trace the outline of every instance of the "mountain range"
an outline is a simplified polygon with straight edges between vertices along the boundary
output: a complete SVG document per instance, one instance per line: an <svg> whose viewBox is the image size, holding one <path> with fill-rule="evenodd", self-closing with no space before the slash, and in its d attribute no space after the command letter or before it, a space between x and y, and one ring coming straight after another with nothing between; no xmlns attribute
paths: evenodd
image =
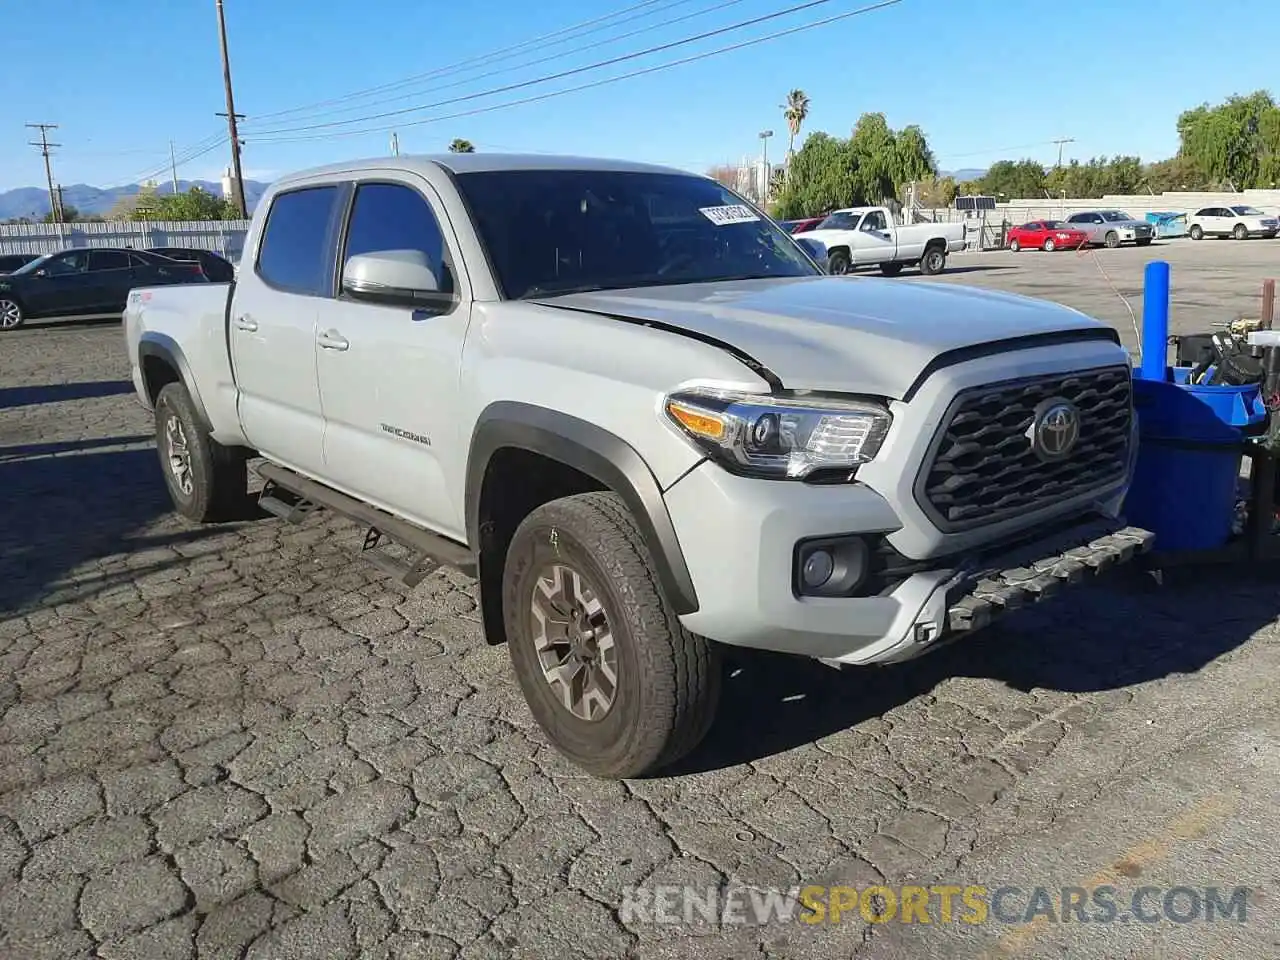
<svg viewBox="0 0 1280 960"><path fill-rule="evenodd" d="M83 215L105 215L119 200L136 195L142 188L138 183L108 188L101 188L84 184L64 185L61 192L65 206L73 207ZM49 192L44 187L23 187L0 192L0 220L27 217L38 219L50 212ZM269 184L247 179L244 183L246 205L251 212ZM221 183L202 180L178 180L179 193L196 187L220 197L222 190ZM156 188L158 195L170 195L174 190L171 182L157 184Z"/></svg>
<svg viewBox="0 0 1280 960"><path fill-rule="evenodd" d="M939 171L939 177L945 177L950 176L958 183L980 179L987 173L987 169L969 168L965 168L953 171Z"/></svg>

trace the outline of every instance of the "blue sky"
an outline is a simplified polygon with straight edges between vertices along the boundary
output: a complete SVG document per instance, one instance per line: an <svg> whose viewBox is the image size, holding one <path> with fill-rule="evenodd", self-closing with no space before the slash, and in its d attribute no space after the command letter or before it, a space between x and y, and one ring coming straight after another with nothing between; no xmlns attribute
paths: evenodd
<svg viewBox="0 0 1280 960"><path fill-rule="evenodd" d="M414 123L617 75L857 9L869 0L830 0L784 18L562 80L379 120L301 131L285 130L458 98L628 53L792 6L802 0L743 0L666 27L663 21L707 10L725 0L658 0L624 15L635 19L466 68L455 64L634 6L638 0L540 0L536 3L452 3L441 0L379 0L361 7L346 0L225 0L238 110L249 117L242 130L246 176L261 179L313 164L388 153L388 130L397 128L402 152L442 151L452 137L466 137L481 149L579 153L629 157L697 169L759 153L758 131L774 129L770 153L780 158L787 139L779 105L791 87L804 88L812 102L807 128L844 135L863 111L884 111L892 125L921 124L943 168L980 167L1002 158L1056 159L1056 137L1075 137L1065 156L1129 153L1156 160L1176 151L1175 117L1186 107L1269 86L1280 95L1280 74L1274 40L1280 36L1280 4L1269 0L1078 0L1055 4L1016 0L903 0L895 6L687 65L531 104L432 123ZM24 122L58 122L55 177L64 184L115 185L149 173L166 179L170 138L183 160L226 128L214 0L12 0L4 5L5 69L0 75L0 189L44 184L44 169ZM229 160L225 144L181 164L180 178L215 178ZM311 105L431 72L437 74L373 96L322 106ZM650 27L636 36L606 44L609 38Z"/></svg>

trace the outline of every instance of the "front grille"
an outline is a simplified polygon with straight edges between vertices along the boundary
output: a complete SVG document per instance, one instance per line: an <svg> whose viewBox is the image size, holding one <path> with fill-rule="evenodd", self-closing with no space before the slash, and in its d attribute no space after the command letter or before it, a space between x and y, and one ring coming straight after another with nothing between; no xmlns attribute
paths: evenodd
<svg viewBox="0 0 1280 960"><path fill-rule="evenodd" d="M1121 481L1128 467L1132 418L1131 375L1126 365L1001 382L963 391L954 400L924 462L915 490L917 501L942 532L954 532L1036 512ZM1028 435L1038 405L1049 399L1069 400L1079 410L1080 430L1074 449L1065 459L1048 463L1034 452Z"/></svg>

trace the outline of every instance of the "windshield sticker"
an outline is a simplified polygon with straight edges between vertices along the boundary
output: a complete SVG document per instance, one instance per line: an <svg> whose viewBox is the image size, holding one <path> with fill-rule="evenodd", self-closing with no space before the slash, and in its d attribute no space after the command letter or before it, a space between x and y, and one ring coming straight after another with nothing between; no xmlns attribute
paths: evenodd
<svg viewBox="0 0 1280 960"><path fill-rule="evenodd" d="M728 205L715 207L699 208L701 213L715 225L727 225L759 221L760 217L746 205Z"/></svg>

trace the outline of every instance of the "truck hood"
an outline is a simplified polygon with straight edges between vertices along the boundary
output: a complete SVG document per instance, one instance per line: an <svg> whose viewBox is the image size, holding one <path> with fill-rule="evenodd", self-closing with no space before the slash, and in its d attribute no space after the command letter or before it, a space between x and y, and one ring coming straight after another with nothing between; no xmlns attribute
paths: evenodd
<svg viewBox="0 0 1280 960"><path fill-rule="evenodd" d="M772 372L786 389L839 391L902 399L933 360L943 354L972 346L1039 335L1079 331L1084 337L1110 330L1105 325L1073 309L1055 303L964 286L857 277L814 277L680 285L573 294L538 300L544 306L580 310L663 326L720 342L750 356Z"/></svg>

